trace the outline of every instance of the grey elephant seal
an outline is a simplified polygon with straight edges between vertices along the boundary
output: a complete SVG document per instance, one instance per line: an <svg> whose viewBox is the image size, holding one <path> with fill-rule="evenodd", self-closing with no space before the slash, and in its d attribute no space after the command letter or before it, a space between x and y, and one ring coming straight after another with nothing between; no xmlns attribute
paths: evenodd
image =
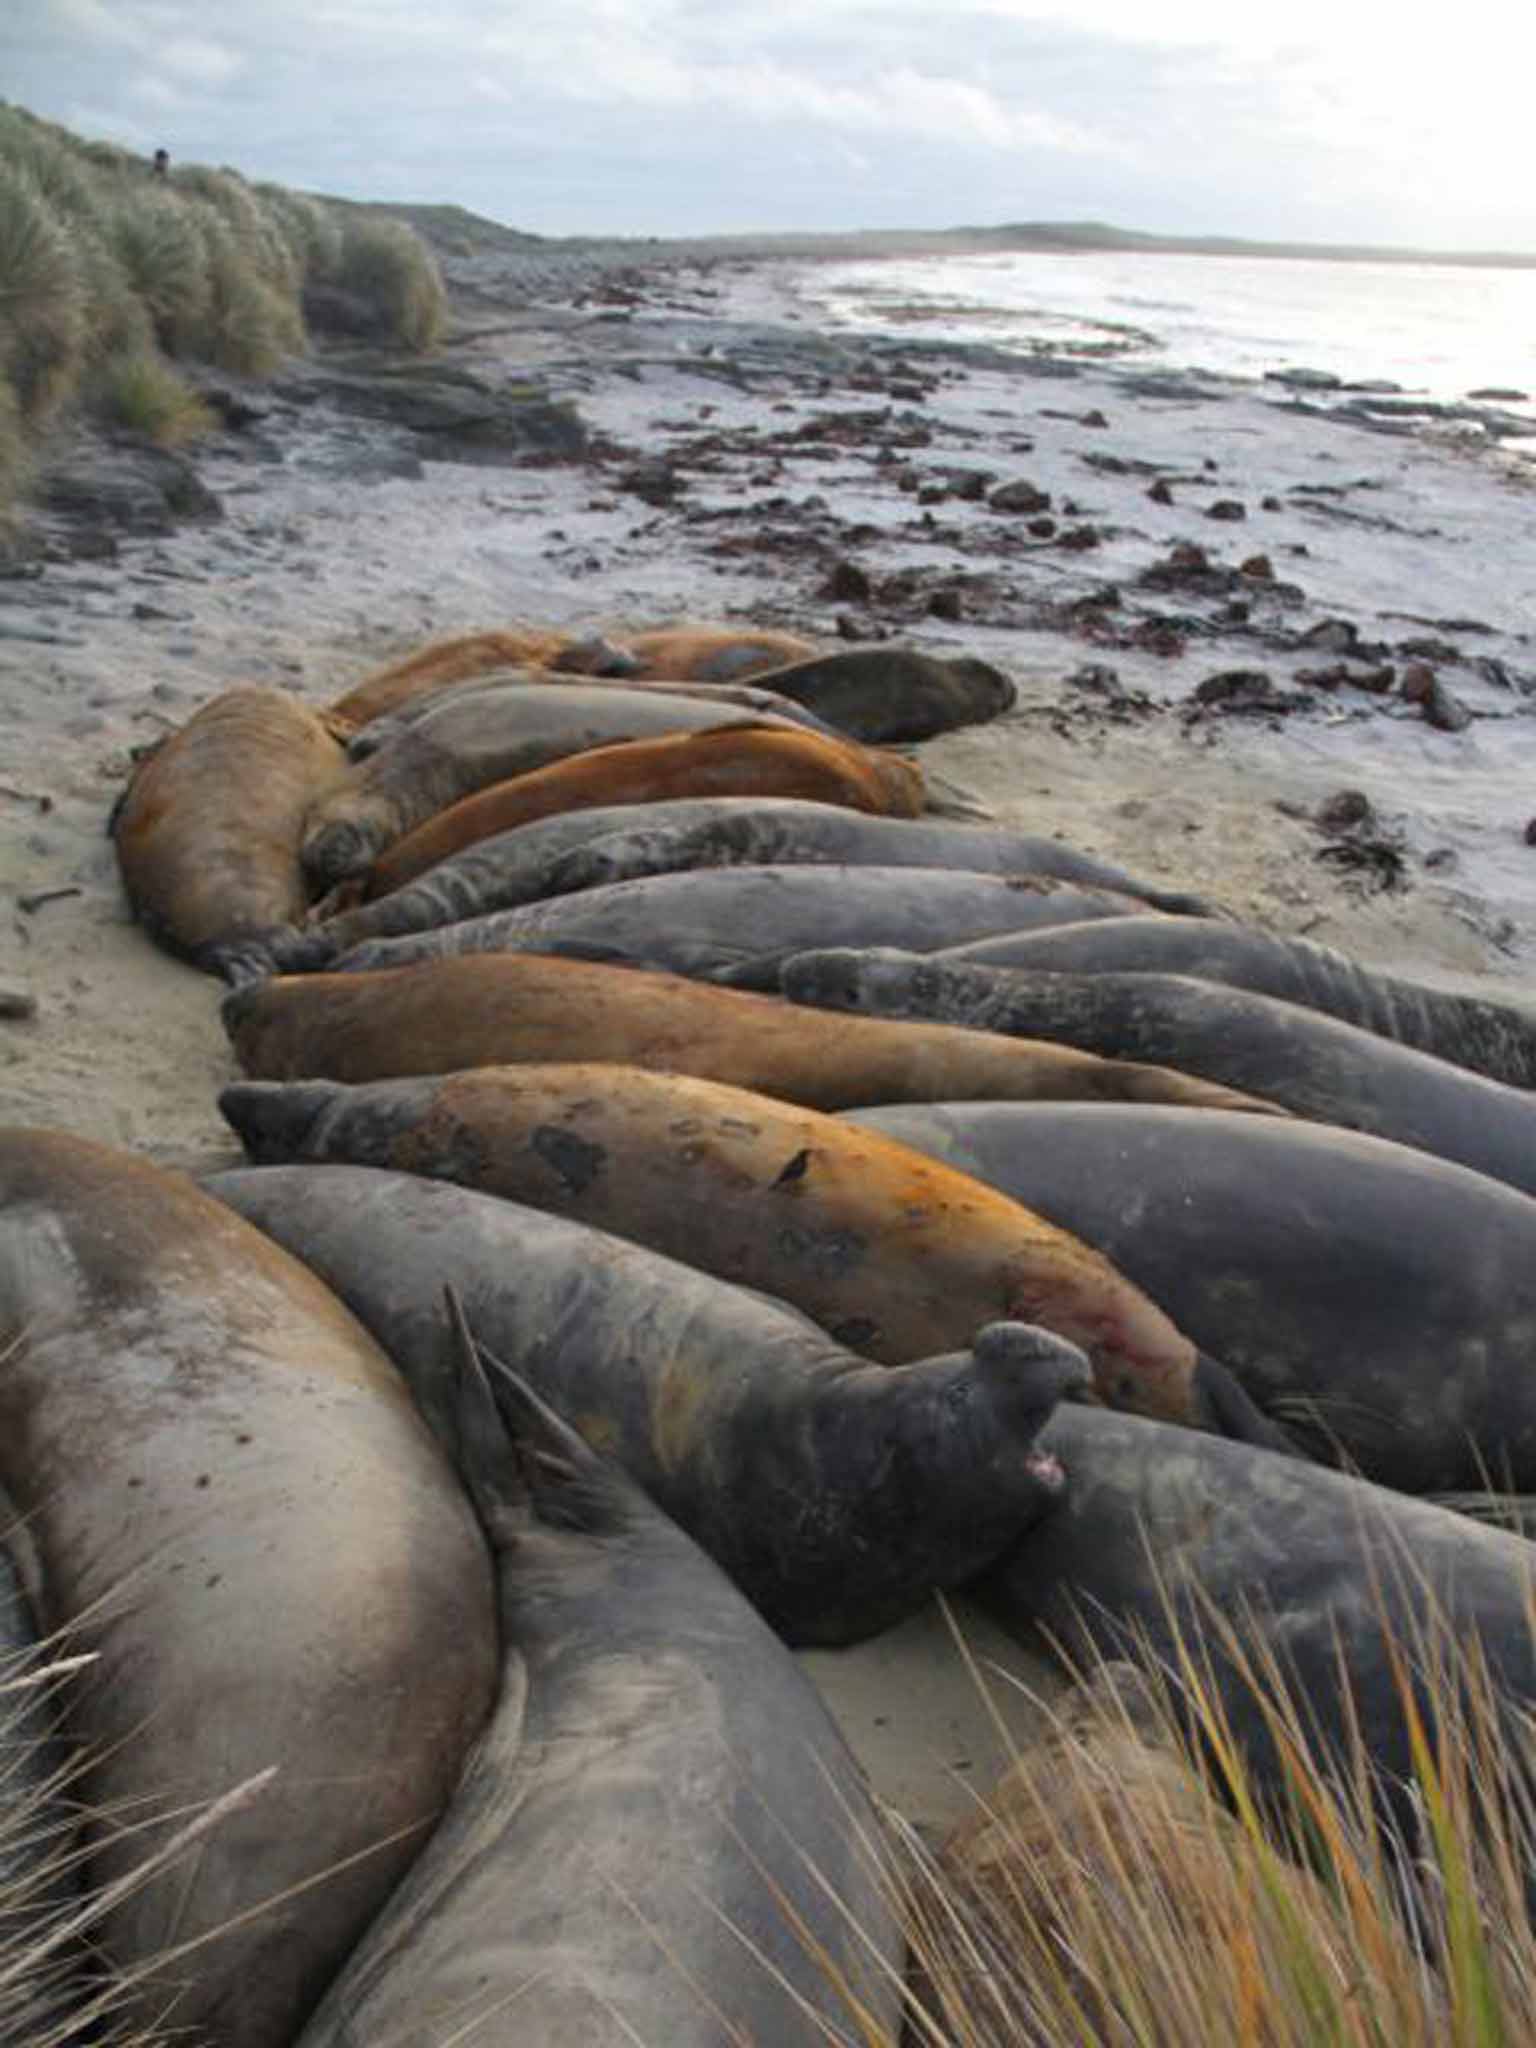
<svg viewBox="0 0 1536 2048"><path fill-rule="evenodd" d="M688 696L583 683L514 682L443 695L411 723L370 729L366 754L355 744L345 779L310 807L300 850L305 872L316 889L365 872L384 848L453 803L491 784L601 745L681 731L700 731L734 721L736 714L717 703Z"/></svg>
<svg viewBox="0 0 1536 2048"><path fill-rule="evenodd" d="M807 1678L743 1598L692 1542L522 1384L492 1364L493 1387L470 1356L456 1410L457 1460L495 1556L503 1650L500 1700L443 1821L300 2037L297 2048L489 2040L604 2048L715 2048L723 2039L808 2048L862 2031L894 2039L901 2002L902 1939L881 1879L880 1823L854 1762Z"/></svg>
<svg viewBox="0 0 1536 2048"><path fill-rule="evenodd" d="M1049 877L964 873L947 869L829 865L717 868L657 875L596 888L399 939L367 942L334 963L342 971L398 966L461 953L511 951L552 952L670 971L758 990L776 990L781 963L812 944L899 945L922 952L970 935L1125 914L1134 899Z"/></svg>
<svg viewBox="0 0 1536 2048"><path fill-rule="evenodd" d="M957 1102L856 1111L852 1119L985 1181L1093 1245L1236 1374L1253 1400L1315 1454L1384 1484L1419 1493L1497 1486L1536 1489L1536 1201L1496 1181L1401 1145L1312 1122L1108 1105Z"/></svg>
<svg viewBox="0 0 1536 2048"><path fill-rule="evenodd" d="M830 864L948 869L977 873L1038 876L1120 893L1130 908L1151 907L1180 914L1209 915L1205 899L1155 886L1056 841L999 827L963 826L933 819L886 821L855 818L838 806L794 798L720 797L619 805L537 821L475 844L378 900L335 914L305 930L276 935L256 971L298 971L327 966L358 943L425 931L584 889L698 868Z"/></svg>
<svg viewBox="0 0 1536 2048"><path fill-rule="evenodd" d="M1011 708L1017 695L1012 681L993 665L972 657L934 657L910 648L881 644L814 656L757 674L759 685L799 702L843 732L867 742L921 741L964 725L988 721Z"/></svg>
<svg viewBox="0 0 1536 2048"><path fill-rule="evenodd" d="M782 1635L798 1643L844 1644L877 1633L917 1607L932 1589L966 1582L1018 1538L1058 1494L1060 1467L1034 1456L1033 1441L1057 1400L1087 1385L1088 1365L1072 1347L1036 1328L994 1323L963 1352L895 1369L870 1366L784 1305L587 1226L450 1183L359 1166L270 1166L212 1176L205 1187L304 1261L391 1350L424 1413L446 1441L457 1399L453 1346L441 1310L441 1287L451 1284L487 1345L619 1464L712 1557Z"/></svg>
<svg viewBox="0 0 1536 2048"><path fill-rule="evenodd" d="M1295 1825L1297 1765L1282 1749L1273 1709L1275 1673L1285 1687L1305 1774L1321 1770L1346 1787L1359 1786L1356 1746L1405 1877L1425 1854L1425 1793L1415 1790L1414 1717L1434 1755L1446 1710L1461 1711L1481 1690L1478 1667L1486 1671L1491 1716L1471 1706L1472 1726L1502 1721L1511 1780L1484 1787L1491 1802L1510 1795L1529 1813L1527 1714L1536 1695L1536 1642L1530 1620L1532 1550L1526 1541L1358 1479L1137 1418L1072 1407L1054 1418L1045 1440L1067 1462L1073 1481L1059 1507L978 1588L984 1601L1020 1640L1051 1643L1076 1665L1097 1654L1149 1659L1187 1689L1191 1673L1220 1716L1257 1792ZM1447 1738L1476 1744L1476 1733Z"/></svg>
<svg viewBox="0 0 1536 2048"><path fill-rule="evenodd" d="M45 1630L67 1623L96 1662L69 1696L68 1732L87 1752L88 1882L99 1890L138 1868L163 1816L174 1821L276 1767L267 1789L208 1836L191 1867L174 1867L118 1898L91 1933L111 1969L134 1979L127 2016L237 2048L287 2048L305 2015L419 1850L491 1701L494 1649L489 1560L466 1501L397 1373L363 1328L304 1267L189 1181L110 1148L46 1131L7 1130L0 1140L0 1481L25 1519L27 1585Z"/></svg>
<svg viewBox="0 0 1536 2048"><path fill-rule="evenodd" d="M1450 991L1373 970L1340 951L1309 940L1279 936L1232 922L1205 921L1197 925L1163 918L1133 916L1035 934L1008 935L950 949L946 957L969 964L1072 973L1152 972L1184 975L1299 1004L1512 1086L1536 1086L1536 1016L1509 1003Z"/></svg>
<svg viewBox="0 0 1536 2048"><path fill-rule="evenodd" d="M1068 975L983 966L887 950L809 953L784 967L780 986L795 1001L868 1015L926 1019L1065 1043L1106 1056L1148 1060L1260 1095L1299 1115L1389 1139L1472 1169L1536 1195L1536 1097L1302 1006L1184 976L1144 974Z"/></svg>

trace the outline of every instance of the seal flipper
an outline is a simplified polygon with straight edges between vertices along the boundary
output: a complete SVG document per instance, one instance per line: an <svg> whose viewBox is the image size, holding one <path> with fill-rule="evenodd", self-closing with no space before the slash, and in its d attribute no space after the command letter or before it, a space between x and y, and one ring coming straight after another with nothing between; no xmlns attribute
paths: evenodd
<svg viewBox="0 0 1536 2048"><path fill-rule="evenodd" d="M524 1379L478 1344L469 1328L459 1296L451 1286L444 1291L456 1352L455 1443L448 1447L494 1550L510 1549L535 1517L546 1524L598 1535L623 1527L629 1482L533 1391Z"/></svg>
<svg viewBox="0 0 1536 2048"><path fill-rule="evenodd" d="M1191 1381L1191 1394L1201 1421L1212 1433L1297 1459L1304 1455L1283 1427L1264 1415L1230 1369L1200 1351Z"/></svg>

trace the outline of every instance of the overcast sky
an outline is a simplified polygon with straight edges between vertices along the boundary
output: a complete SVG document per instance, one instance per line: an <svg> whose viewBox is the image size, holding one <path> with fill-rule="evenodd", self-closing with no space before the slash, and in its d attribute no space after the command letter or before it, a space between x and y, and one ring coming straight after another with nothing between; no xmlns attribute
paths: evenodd
<svg viewBox="0 0 1536 2048"><path fill-rule="evenodd" d="M1248 8L1228 0L450 0L0 0L0 96L86 132L310 189L363 198L452 201L537 233L702 233L739 229L945 226L1024 219L1099 219L1150 230L1536 251L1536 171L1529 140L1536 9L1502 0L1387 10L1372 0L1285 0Z"/></svg>

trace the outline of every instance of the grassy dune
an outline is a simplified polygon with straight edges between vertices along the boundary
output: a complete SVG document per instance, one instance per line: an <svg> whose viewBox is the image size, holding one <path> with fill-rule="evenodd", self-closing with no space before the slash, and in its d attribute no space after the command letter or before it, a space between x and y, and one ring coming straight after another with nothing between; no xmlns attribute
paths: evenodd
<svg viewBox="0 0 1536 2048"><path fill-rule="evenodd" d="M414 350L428 350L439 337L447 304L435 262L422 240L400 222L359 217L275 185L252 185L232 169L187 165L157 177L149 160L0 104L0 518L12 509L44 436L61 419L84 416L142 433L164 446L186 441L212 425L212 416L183 372L194 364L259 378L308 345L308 327L341 320L348 331Z"/></svg>

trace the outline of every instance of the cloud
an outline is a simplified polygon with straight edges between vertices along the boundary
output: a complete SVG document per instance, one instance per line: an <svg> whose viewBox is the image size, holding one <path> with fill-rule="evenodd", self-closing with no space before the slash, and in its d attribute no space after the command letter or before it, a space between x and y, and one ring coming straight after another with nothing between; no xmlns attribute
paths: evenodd
<svg viewBox="0 0 1536 2048"><path fill-rule="evenodd" d="M924 0L517 0L129 0L0 0L0 90L18 102L96 133L138 142L149 119L178 160L234 161L253 175L356 196L452 198L546 232L952 223L1026 217L1107 217L1140 227L1422 241L1433 233L1475 241L1536 242L1536 213L1526 204L1527 56L1536 55L1536 15L1493 13L1493 0L1462 0L1452 25L1339 6L1338 0L1290 0L1282 10L1239 10L1220 0Z"/></svg>

